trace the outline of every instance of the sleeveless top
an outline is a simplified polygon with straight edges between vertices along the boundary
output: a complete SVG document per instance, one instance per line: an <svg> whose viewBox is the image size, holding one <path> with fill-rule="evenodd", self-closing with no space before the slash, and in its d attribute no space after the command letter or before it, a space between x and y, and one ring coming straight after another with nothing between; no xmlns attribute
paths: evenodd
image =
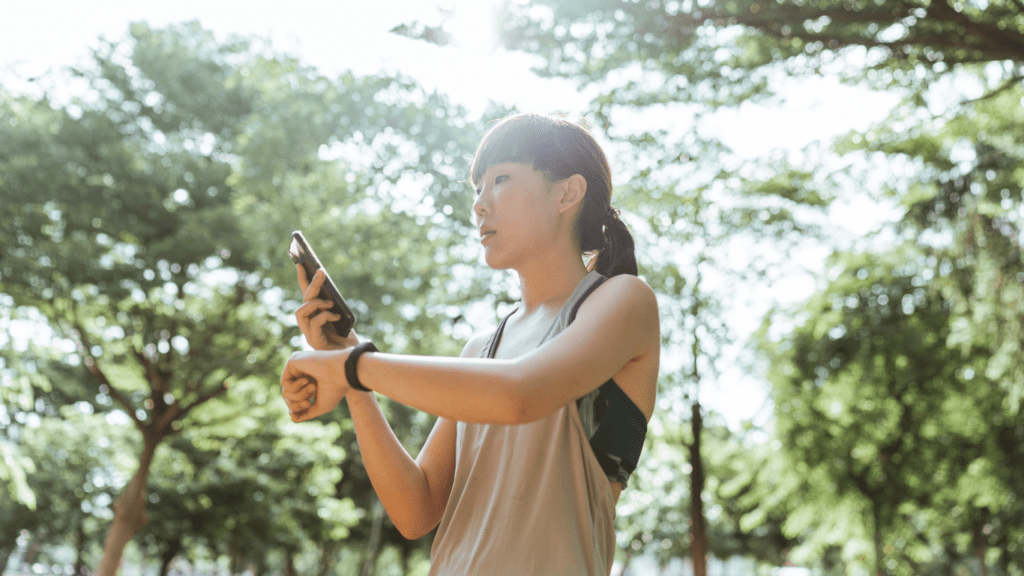
<svg viewBox="0 0 1024 576"><path fill-rule="evenodd" d="M614 531L615 505L612 489L580 414L579 405L590 395L595 399L589 405L598 404L598 389L577 401L569 403L538 421L519 425L457 423L456 460L452 489L431 548L430 576L480 574L499 576L505 574L597 575L610 573L615 549ZM604 278L591 272L577 286L538 346L561 332L571 321L580 303ZM493 358L500 336L500 326L480 355ZM614 412L605 411L605 419Z"/></svg>

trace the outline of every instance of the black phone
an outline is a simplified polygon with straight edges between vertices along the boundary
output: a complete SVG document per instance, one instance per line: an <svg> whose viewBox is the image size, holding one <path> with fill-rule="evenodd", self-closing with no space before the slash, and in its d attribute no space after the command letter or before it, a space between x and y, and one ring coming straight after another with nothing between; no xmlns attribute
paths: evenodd
<svg viewBox="0 0 1024 576"><path fill-rule="evenodd" d="M341 337L347 337L355 322L355 317L345 302L332 279L327 275L319 293L318 298L329 300L333 302L333 306L326 311L338 314L341 318L330 323ZM317 269L323 268L322 264L308 244L301 231L294 231L289 248L289 256L294 263L302 266L307 277L307 281L311 281Z"/></svg>

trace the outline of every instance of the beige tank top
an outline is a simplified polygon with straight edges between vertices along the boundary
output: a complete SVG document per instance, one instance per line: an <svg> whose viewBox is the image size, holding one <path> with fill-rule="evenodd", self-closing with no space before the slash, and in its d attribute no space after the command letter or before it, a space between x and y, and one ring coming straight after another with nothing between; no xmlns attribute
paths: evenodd
<svg viewBox="0 0 1024 576"><path fill-rule="evenodd" d="M430 576L503 575L609 575L614 557L614 531L615 505L612 489L587 439L575 400L536 422L520 425L492 425L457 422L456 459L453 487L431 548ZM598 277L591 273L580 282L540 344L564 330L574 303ZM492 348L493 340L480 355L485 357Z"/></svg>

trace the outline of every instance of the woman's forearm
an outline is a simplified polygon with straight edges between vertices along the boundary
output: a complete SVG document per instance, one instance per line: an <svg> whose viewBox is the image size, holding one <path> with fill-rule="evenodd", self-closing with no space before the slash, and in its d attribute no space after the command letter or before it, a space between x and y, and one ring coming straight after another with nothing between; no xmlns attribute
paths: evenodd
<svg viewBox="0 0 1024 576"><path fill-rule="evenodd" d="M363 462L375 491L393 523L406 538L416 539L431 528L423 529L422 525L429 522L429 488L425 475L415 460L409 455L392 430L373 394L350 391L346 397L354 425Z"/></svg>
<svg viewBox="0 0 1024 576"><path fill-rule="evenodd" d="M520 421L522 411L516 390L522 370L515 361L483 359L411 356L377 353L369 353L359 357L358 374L361 383L371 389L399 402L431 414L457 421L468 422L514 424Z"/></svg>

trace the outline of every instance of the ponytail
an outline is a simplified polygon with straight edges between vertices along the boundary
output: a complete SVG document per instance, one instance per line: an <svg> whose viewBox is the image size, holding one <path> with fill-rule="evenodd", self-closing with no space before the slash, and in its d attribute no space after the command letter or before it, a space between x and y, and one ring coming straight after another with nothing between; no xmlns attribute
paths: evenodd
<svg viewBox="0 0 1024 576"><path fill-rule="evenodd" d="M624 274L638 275L638 268L635 253L635 246L633 238L624 222L616 215L608 219L604 226L605 246L596 254L594 270L607 277Z"/></svg>

